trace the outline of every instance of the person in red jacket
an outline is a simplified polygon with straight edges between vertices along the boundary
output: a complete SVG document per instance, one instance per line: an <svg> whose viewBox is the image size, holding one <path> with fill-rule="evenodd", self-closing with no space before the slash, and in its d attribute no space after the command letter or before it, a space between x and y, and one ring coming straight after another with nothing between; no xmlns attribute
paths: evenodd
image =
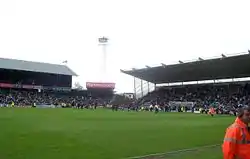
<svg viewBox="0 0 250 159"><path fill-rule="evenodd" d="M237 117L238 116L233 124L227 128L223 143L222 148L224 159L250 159L250 134L248 125L250 122L250 107L245 107L240 109L239 109L238 113Z"/></svg>
<svg viewBox="0 0 250 159"><path fill-rule="evenodd" d="M210 108L208 113L212 116L214 116L215 112L216 113L214 108L212 107Z"/></svg>

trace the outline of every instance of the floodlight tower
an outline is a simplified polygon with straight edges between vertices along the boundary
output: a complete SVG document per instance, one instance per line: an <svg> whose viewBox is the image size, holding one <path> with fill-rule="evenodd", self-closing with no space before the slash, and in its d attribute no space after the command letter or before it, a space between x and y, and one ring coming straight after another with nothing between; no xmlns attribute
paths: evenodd
<svg viewBox="0 0 250 159"><path fill-rule="evenodd" d="M108 41L109 39L107 37L103 36L104 37L100 37L98 40L99 42L99 46L103 47L102 48L102 53L101 70L100 68L102 76L101 79L102 82L106 82L102 80L107 80L106 77L107 71L106 73L107 65L107 52L106 47L107 49Z"/></svg>

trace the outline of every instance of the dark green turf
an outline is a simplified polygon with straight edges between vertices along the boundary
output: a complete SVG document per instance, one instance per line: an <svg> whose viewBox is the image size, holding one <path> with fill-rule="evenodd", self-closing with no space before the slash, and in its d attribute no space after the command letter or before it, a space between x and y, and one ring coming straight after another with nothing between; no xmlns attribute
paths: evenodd
<svg viewBox="0 0 250 159"><path fill-rule="evenodd" d="M147 112L114 112L107 110L85 110L63 109L42 109L20 108L0 108L0 159L95 159L116 159L149 154L153 153L164 152L206 145L217 144L221 143L226 128L234 119L233 117L221 116L212 117L205 115L186 113L163 113L155 114ZM208 155L210 155L209 159L217 159L221 158L220 148L204 150L200 155L204 154L203 159ZM179 159L178 157L185 159L191 159L193 154L197 155L200 151L195 152L189 152L171 156L167 158Z"/></svg>

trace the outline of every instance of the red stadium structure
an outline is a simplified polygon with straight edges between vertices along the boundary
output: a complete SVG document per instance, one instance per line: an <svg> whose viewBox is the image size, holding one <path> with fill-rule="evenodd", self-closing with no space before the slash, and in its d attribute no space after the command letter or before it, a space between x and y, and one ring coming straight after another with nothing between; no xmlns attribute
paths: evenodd
<svg viewBox="0 0 250 159"><path fill-rule="evenodd" d="M86 82L86 88L89 89L112 89L112 91L115 87L115 83L100 83L90 82Z"/></svg>

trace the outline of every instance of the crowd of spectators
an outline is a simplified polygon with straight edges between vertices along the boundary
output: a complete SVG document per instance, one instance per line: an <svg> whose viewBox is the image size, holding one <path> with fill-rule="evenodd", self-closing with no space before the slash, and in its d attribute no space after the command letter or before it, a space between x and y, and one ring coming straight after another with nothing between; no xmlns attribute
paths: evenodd
<svg viewBox="0 0 250 159"><path fill-rule="evenodd" d="M236 109L242 106L250 105L250 85L247 83L222 83L220 84L189 85L177 86L165 87L161 87L138 100L128 99L124 98L121 96L116 96L111 92L101 92L99 91L93 92L85 90L86 91L72 91L68 92L62 91L43 91L39 92L36 90L28 90L14 89L10 90L4 89L0 89L0 106L5 106L13 104L16 106L27 106L43 104L50 105L62 105L71 107L74 106L79 106L83 107L90 106L100 106L113 105L116 107L125 107L138 110L142 107L153 106L157 105L163 108L171 109L171 105L168 103L175 102L191 102L193 103L192 107L197 108L210 108L208 107L232 108Z"/></svg>
<svg viewBox="0 0 250 159"><path fill-rule="evenodd" d="M147 105L156 104L162 106L172 101L179 102L193 102L195 105L195 107L201 107L205 108L213 106L214 107L226 107L235 108L243 106L250 104L250 85L246 83L242 84L242 83L219 83L217 84L192 85L175 86L169 87L163 87L159 88L153 92L150 93L144 97L139 101L139 105Z"/></svg>
<svg viewBox="0 0 250 159"><path fill-rule="evenodd" d="M76 106L100 105L105 105L109 103L112 98L112 94L108 93L106 95L102 95L89 92L85 91L64 92L54 91L43 91L39 92L36 90L24 90L18 89L14 90L0 89L0 105L3 106L11 106L9 105L22 106L43 105L53 105L57 106L58 105L67 107Z"/></svg>

